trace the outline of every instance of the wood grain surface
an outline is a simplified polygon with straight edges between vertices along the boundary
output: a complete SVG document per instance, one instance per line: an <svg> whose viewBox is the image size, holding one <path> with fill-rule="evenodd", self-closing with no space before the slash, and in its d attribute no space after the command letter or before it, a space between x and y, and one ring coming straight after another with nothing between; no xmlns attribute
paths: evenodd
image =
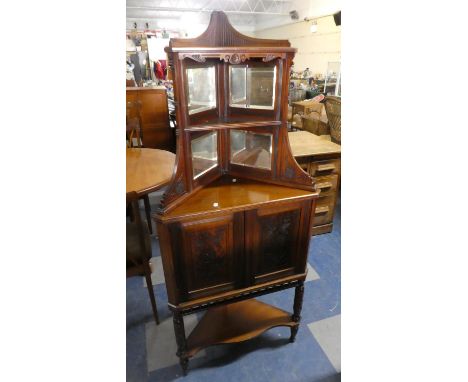
<svg viewBox="0 0 468 382"><path fill-rule="evenodd" d="M217 344L241 342L256 337L272 327L281 326L287 326L291 327L299 325L292 320L290 313L254 299L249 300L209 309L187 340L187 354L190 358L200 350L209 346Z"/></svg>
<svg viewBox="0 0 468 382"><path fill-rule="evenodd" d="M317 195L317 192L310 191L269 184L257 181L226 176L206 186L186 199L184 203L176 207L166 215L158 216L158 220L165 221L183 217L211 212L244 210L250 207L259 207L259 205L266 203L307 199Z"/></svg>
<svg viewBox="0 0 468 382"><path fill-rule="evenodd" d="M310 156L341 153L341 146L335 143L323 139L318 136L308 132L304 131L298 131L296 132L289 132L288 134L290 146L294 157Z"/></svg>
<svg viewBox="0 0 468 382"><path fill-rule="evenodd" d="M126 193L134 191L140 196L155 191L169 182L173 173L175 160L175 154L164 150L144 148L128 148L126 151Z"/></svg>

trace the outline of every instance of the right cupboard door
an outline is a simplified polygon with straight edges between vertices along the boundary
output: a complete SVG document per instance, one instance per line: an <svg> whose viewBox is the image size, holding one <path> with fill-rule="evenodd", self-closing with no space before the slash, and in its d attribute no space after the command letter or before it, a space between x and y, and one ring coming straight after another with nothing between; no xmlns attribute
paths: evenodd
<svg viewBox="0 0 468 382"><path fill-rule="evenodd" d="M259 284L291 275L305 272L309 240L310 220L310 209L313 202L309 201L297 202L274 206L267 206L246 212L245 227L245 245L249 269L247 273L249 278L249 284Z"/></svg>

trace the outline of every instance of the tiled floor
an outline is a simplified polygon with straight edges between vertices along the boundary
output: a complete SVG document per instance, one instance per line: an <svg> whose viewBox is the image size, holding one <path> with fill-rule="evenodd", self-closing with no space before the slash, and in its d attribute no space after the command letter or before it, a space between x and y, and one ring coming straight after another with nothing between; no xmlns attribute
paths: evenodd
<svg viewBox="0 0 468 382"><path fill-rule="evenodd" d="M156 326L153 319L145 281L140 277L127 279L127 381L189 381L284 382L332 382L340 380L340 247L340 205L338 204L332 233L313 237L309 248L308 267L308 276L306 280L301 324L295 343L289 343L289 328L274 328L254 339L239 344L215 346L198 353L189 363L189 374L183 378L176 354L176 346L171 315L167 307L167 298L162 270L158 242L153 238L153 251L156 270L153 274L153 281L161 324ZM294 288L261 297L258 299L292 312ZM187 335L195 325L203 313L197 315L185 316L184 319Z"/></svg>

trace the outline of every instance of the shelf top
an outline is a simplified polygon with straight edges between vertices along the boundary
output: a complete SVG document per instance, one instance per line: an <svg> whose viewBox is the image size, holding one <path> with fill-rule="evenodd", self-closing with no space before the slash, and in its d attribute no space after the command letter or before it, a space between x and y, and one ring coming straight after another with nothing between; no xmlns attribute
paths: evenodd
<svg viewBox="0 0 468 382"><path fill-rule="evenodd" d="M235 178L228 176L224 176L196 192L185 200L171 211L164 215L159 215L159 219L163 221L186 217L208 212L231 211L243 210L250 207L255 208L262 204L273 202L303 199L318 195L318 193L310 191L265 183L257 181L240 178Z"/></svg>
<svg viewBox="0 0 468 382"><path fill-rule="evenodd" d="M301 157L318 155L335 154L341 154L341 146L333 142L323 139L316 135L309 132L303 131L298 131L296 132L289 132L288 134L290 146L294 157Z"/></svg>

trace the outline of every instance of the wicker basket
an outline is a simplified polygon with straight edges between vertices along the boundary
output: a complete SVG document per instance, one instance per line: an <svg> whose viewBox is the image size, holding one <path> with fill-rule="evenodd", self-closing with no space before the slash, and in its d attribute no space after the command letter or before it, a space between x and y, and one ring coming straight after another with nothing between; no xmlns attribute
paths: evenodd
<svg viewBox="0 0 468 382"><path fill-rule="evenodd" d="M298 88L294 88L289 90L289 102L294 102L304 100L305 98L306 91L303 89Z"/></svg>
<svg viewBox="0 0 468 382"><path fill-rule="evenodd" d="M325 100L325 108L328 120L328 123L330 127L330 132L331 138L333 142L341 144L341 97L329 96Z"/></svg>

